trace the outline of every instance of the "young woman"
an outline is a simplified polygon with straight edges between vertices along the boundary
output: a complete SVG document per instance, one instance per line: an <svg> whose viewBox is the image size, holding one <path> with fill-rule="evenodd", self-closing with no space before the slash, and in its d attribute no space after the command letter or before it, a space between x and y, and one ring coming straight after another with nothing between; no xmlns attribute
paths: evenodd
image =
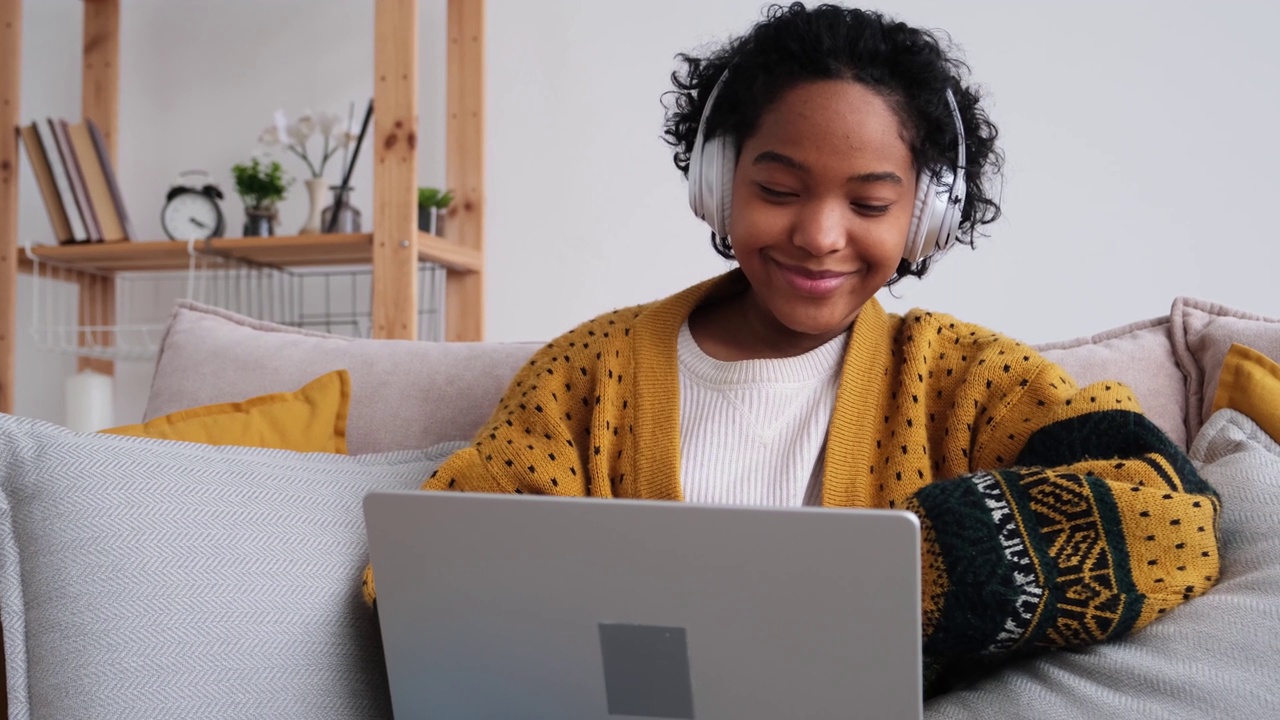
<svg viewBox="0 0 1280 720"><path fill-rule="evenodd" d="M712 246L739 267L666 299L596 317L546 345L521 371L471 447L448 459L424 489L677 500L717 503L907 508L921 518L925 680L930 696L960 676L1037 649L1086 645L1128 634L1210 587L1218 577L1217 498L1174 444L1143 416L1129 388L1113 381L1082 388L1026 345L943 314L922 311L890 316L873 296L907 275L919 276L953 243L971 244L976 230L1000 214L992 190L1001 166L995 131L958 62L933 35L868 11L796 5L774 8L751 31L705 57L680 56L665 133L689 182L692 208L713 227ZM366 597L375 597L371 573L365 573Z"/></svg>

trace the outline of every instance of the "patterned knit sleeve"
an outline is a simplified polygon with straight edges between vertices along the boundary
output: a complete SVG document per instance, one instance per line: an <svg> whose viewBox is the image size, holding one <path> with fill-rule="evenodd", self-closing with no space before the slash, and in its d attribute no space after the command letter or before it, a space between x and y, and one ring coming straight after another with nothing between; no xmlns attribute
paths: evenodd
<svg viewBox="0 0 1280 720"><path fill-rule="evenodd" d="M1216 527L1219 510L1218 494L1198 475L1187 456L1139 410L1130 390L1120 383L1103 382L1080 389L1056 366L1044 360L1036 373L1005 393L990 396L991 413L975 425L971 438L969 475L925 485L909 503L922 523L925 680L930 695L973 672L980 673L1013 657L1050 648L1079 648L1134 632L1174 607L1207 591L1218 580L1219 568Z"/></svg>
<svg viewBox="0 0 1280 720"><path fill-rule="evenodd" d="M425 490L581 496L589 494L588 460L582 448L588 444L593 413L598 411L597 358L605 348L592 329L594 320L548 343L531 358L511 382L493 413L473 437L471 446L453 455L422 485Z"/></svg>

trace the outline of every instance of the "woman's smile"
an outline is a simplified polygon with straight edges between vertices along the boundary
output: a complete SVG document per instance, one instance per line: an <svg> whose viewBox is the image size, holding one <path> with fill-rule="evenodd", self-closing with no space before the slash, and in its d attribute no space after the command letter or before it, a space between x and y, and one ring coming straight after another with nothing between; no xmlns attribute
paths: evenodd
<svg viewBox="0 0 1280 720"><path fill-rule="evenodd" d="M833 270L817 269L785 262L766 254L765 259L787 286L799 294L819 298L830 296L837 292L855 273Z"/></svg>

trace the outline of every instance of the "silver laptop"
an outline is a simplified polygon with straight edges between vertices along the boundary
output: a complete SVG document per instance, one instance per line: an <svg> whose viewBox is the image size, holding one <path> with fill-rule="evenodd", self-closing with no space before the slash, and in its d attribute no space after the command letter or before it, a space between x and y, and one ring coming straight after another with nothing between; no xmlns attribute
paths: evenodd
<svg viewBox="0 0 1280 720"><path fill-rule="evenodd" d="M649 501L576 499L415 491L372 493L364 502L371 558L376 574L378 609L394 712L397 718L587 719L624 718L733 719L922 718L919 524L913 513L883 510L761 509Z"/></svg>

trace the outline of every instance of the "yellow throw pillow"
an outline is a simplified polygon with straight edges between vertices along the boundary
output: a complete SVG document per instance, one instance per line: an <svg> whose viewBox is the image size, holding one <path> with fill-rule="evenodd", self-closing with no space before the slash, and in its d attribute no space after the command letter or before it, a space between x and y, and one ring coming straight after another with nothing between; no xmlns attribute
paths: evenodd
<svg viewBox="0 0 1280 720"><path fill-rule="evenodd" d="M1273 438L1280 440L1280 364L1255 349L1239 344L1232 344L1225 358L1217 388L1211 413L1224 408L1231 408L1248 416Z"/></svg>
<svg viewBox="0 0 1280 720"><path fill-rule="evenodd" d="M230 445L312 452L347 454L346 429L351 390L350 376L346 370L337 370L321 376L296 391L264 395L243 401L208 405L179 411L141 423L104 430L103 433L221 445Z"/></svg>

